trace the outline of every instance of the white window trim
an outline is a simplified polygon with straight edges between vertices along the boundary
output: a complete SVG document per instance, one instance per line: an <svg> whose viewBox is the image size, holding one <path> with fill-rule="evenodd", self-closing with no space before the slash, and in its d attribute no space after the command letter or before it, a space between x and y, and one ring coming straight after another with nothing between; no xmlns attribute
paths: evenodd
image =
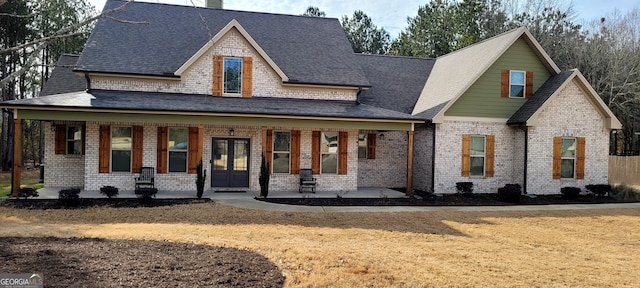
<svg viewBox="0 0 640 288"><path fill-rule="evenodd" d="M526 71L516 70L510 70L509 73L509 98L523 99L526 98ZM522 97L514 96L512 96L511 91L511 86L515 86L516 85L520 86L520 84L518 83L514 84L511 80L511 73L514 72L523 73L523 82L521 86L523 87L522 93Z"/></svg>
<svg viewBox="0 0 640 288"><path fill-rule="evenodd" d="M83 127L80 125L69 125L66 127L65 136L65 140L66 138L65 145L65 155L74 156L78 156L82 155L82 148L84 144L83 142L85 141L82 136L83 132ZM80 141L80 146L81 148L79 153L68 153L69 149L69 143L77 141L77 140L68 138L69 134L69 128L78 128L80 132L81 133L79 143Z"/></svg>
<svg viewBox="0 0 640 288"><path fill-rule="evenodd" d="M222 88L223 96L229 96L242 97L242 75L244 62L242 57L223 57L223 65L222 78L223 76L222 83ZM226 78L226 59L239 59L240 61L240 74L239 91L240 92L236 93L225 92Z"/></svg>
<svg viewBox="0 0 640 288"><path fill-rule="evenodd" d="M273 164L275 160L275 154L277 153L281 154L285 153L289 154L289 159L287 167L288 167L287 172L272 172L275 174L290 174L291 172L291 131L275 131L273 132L272 143L272 153L271 166L271 171L275 171L273 169ZM288 144L289 150L287 151L277 151L275 148L275 143L276 139L275 134L277 133L288 133L289 135L289 146Z"/></svg>
<svg viewBox="0 0 640 288"><path fill-rule="evenodd" d="M472 177L478 178L485 177L486 175L486 147L487 149L486 135L471 135L470 137L470 141L469 145L470 149L469 154L469 171L470 169L469 177L474 178ZM475 158L483 158L483 160L482 175L472 175L471 172L471 166L472 158ZM483 140L483 153L481 156L477 155L472 155L472 148L473 138L482 138Z"/></svg>
<svg viewBox="0 0 640 288"><path fill-rule="evenodd" d="M561 146L560 150L561 150L560 160L561 162L560 169L561 180L574 180L576 179L576 175L577 155L577 138L575 137L562 137L563 142L566 139L575 141L574 142L574 144L576 148L574 151L574 156L572 157L564 157L563 153L562 152L562 143L561 141ZM572 177L568 178L566 178L562 177L562 160L573 160L573 170Z"/></svg>
<svg viewBox="0 0 640 288"><path fill-rule="evenodd" d="M189 144L189 129L185 127L168 127L167 130L167 161L166 165L167 173L187 173L189 169L189 150L188 152ZM186 130L187 136L187 142L186 140L187 145L185 149L170 150L169 145L171 137L171 130L173 129L182 129ZM170 156L171 152L186 152L186 156L185 171L171 171L170 164Z"/></svg>
<svg viewBox="0 0 640 288"><path fill-rule="evenodd" d="M335 168L336 172L334 173L327 173L326 174L330 175L335 175L339 174L339 166L340 168L339 161L339 149L340 149L339 145L340 141L339 142L340 133L338 132L327 132L330 133L335 133L336 135L336 140L337 144L335 153L323 152L321 148L320 151L320 174L325 174L325 173L322 172L323 170L323 163L322 158L323 160L323 155L330 155L335 154L336 156L336 166ZM322 144L322 139L324 138L325 132L321 132L321 146Z"/></svg>
<svg viewBox="0 0 640 288"><path fill-rule="evenodd" d="M113 173L131 173L132 168L133 152L133 126L111 126L110 137L110 172ZM113 145L113 132L114 128L119 128L121 127L130 128L131 133L130 136L132 140L131 147L131 148L127 150L119 149L114 149ZM131 152L130 161L129 165L130 167L129 171L113 171L113 150L118 151L129 151Z"/></svg>

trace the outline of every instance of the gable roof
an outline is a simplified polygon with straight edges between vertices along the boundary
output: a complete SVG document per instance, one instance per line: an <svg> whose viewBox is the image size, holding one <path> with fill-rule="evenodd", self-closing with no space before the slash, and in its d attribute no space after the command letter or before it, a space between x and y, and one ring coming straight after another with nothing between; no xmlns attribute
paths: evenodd
<svg viewBox="0 0 640 288"><path fill-rule="evenodd" d="M44 85L39 95L44 96L71 92L82 91L86 90L86 82L85 78L74 73L73 70L76 66L76 63L79 57L78 55L64 54L61 55L51 73L50 77Z"/></svg>
<svg viewBox="0 0 640 288"><path fill-rule="evenodd" d="M521 27L496 36L437 58L435 64L412 114L417 115L428 116L424 119L437 123L441 121L445 111L475 83L498 59L508 49L520 38L524 39L552 74L558 74L560 70L526 28ZM433 109L437 106L441 109Z"/></svg>
<svg viewBox="0 0 640 288"><path fill-rule="evenodd" d="M586 79L576 68L572 70L564 71L551 77L538 89L534 95L523 104L512 116L506 123L510 125L520 125L533 126L537 123L539 112L551 101L548 101L554 97L567 86L570 82L575 80L585 93L588 99L605 118L605 128L610 129L621 129L622 125L612 112L602 100L595 90L591 87Z"/></svg>
<svg viewBox="0 0 640 288"><path fill-rule="evenodd" d="M138 24L124 23L105 18L98 20L79 60L77 70L98 73L107 73L175 77L174 73L231 22L235 19L252 38L284 73L290 83L364 87L368 87L369 83L357 63L351 46L338 19L238 11L141 2L131 2L125 9L114 12L110 16L119 19L144 22L149 24ZM127 2L120 0L108 0L103 10L117 8Z"/></svg>
<svg viewBox="0 0 640 288"><path fill-rule="evenodd" d="M364 54L356 54L358 60L372 87L361 92L358 98L361 103L372 105L409 114L411 114L435 62L435 59L429 58L419 58Z"/></svg>

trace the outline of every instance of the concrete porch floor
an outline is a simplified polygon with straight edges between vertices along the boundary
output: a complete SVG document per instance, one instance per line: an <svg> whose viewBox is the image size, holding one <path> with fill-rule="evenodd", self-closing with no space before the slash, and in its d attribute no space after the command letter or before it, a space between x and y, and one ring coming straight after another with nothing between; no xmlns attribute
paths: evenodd
<svg viewBox="0 0 640 288"><path fill-rule="evenodd" d="M344 198L401 198L406 197L405 193L386 188L364 187L354 191L335 192L319 191L315 193L300 193L297 191L269 191L268 198L335 198L339 195ZM232 199L252 199L259 196L260 191L248 190L244 192L216 192L213 190L206 190L203 194L203 198L209 198L213 200ZM174 198L196 198L196 191L171 191L159 190L155 198L167 199ZM34 199L58 199L58 192L63 188L42 188L37 190L40 196ZM84 190L80 192L80 198L107 198L99 192L101 191L86 191ZM116 198L137 198L133 190L121 190Z"/></svg>

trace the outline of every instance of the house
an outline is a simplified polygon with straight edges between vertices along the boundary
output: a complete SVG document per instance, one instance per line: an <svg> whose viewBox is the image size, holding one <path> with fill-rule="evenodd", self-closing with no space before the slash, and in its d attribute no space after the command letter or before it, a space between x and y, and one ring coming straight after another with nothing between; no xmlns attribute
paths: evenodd
<svg viewBox="0 0 640 288"><path fill-rule="evenodd" d="M338 19L260 13L134 2L111 16L144 24L133 24L104 19L99 20L72 72L86 80L86 90L74 87L37 98L2 102L0 107L14 110L16 129L23 119L46 120L45 166L45 185L49 187L79 187L92 191L109 184L130 191L140 167L155 167L156 186L161 190L195 191L195 168L201 159L210 172L208 187L213 190L259 190L258 177L262 154L272 171L270 189L297 191L300 168L311 168L321 191L353 191L360 187L406 187L437 192L455 192L455 182L473 181L478 192L494 192L506 183L520 183L533 193L557 193L560 187L607 182L607 161L609 129L619 129L621 125L578 71L560 71L525 28L517 29L436 59L354 54ZM104 10L121 6L125 1L108 0ZM52 78L46 86L61 84Z"/></svg>

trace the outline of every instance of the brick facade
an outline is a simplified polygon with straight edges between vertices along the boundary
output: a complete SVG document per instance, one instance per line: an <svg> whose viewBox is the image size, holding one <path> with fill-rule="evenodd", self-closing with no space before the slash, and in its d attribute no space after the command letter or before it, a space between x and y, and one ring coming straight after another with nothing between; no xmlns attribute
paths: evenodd
<svg viewBox="0 0 640 288"><path fill-rule="evenodd" d="M521 153L524 140L516 140L523 137L522 131L517 128L510 127L501 122L453 121L444 121L444 123L436 124L435 183L434 187L435 193L456 193L455 182L474 182L474 193L496 193L497 189L508 183L517 183L522 185L523 166L522 162L523 156L516 156ZM462 134L483 135L495 135L495 172L494 177L461 177Z"/></svg>
<svg viewBox="0 0 640 288"><path fill-rule="evenodd" d="M58 188L84 188L84 165L86 158L84 155L55 155L55 126L50 122L43 122L44 138L44 167L44 182L47 187ZM57 122L60 124L79 124L74 122Z"/></svg>
<svg viewBox="0 0 640 288"><path fill-rule="evenodd" d="M377 133L378 137L376 141L376 159L358 159L358 187L374 187L401 188L406 186L407 156L407 133L402 131L388 131ZM384 139L379 135L384 134Z"/></svg>
<svg viewBox="0 0 640 288"><path fill-rule="evenodd" d="M608 153L609 133L605 126L600 113L588 99L584 96L585 92L573 80L540 111L539 117L540 121L536 126L529 128L529 146L528 161L529 165L527 183L528 192L536 194L560 194L560 188L570 186L584 189L584 185L595 184L608 184ZM553 142L553 137L586 137L585 158L585 179L581 180L552 180Z"/></svg>
<svg viewBox="0 0 640 288"><path fill-rule="evenodd" d="M433 133L434 129L432 125L427 125L425 124L416 126L414 134L413 165L413 174L412 176L414 189L425 191L432 191L433 151Z"/></svg>

